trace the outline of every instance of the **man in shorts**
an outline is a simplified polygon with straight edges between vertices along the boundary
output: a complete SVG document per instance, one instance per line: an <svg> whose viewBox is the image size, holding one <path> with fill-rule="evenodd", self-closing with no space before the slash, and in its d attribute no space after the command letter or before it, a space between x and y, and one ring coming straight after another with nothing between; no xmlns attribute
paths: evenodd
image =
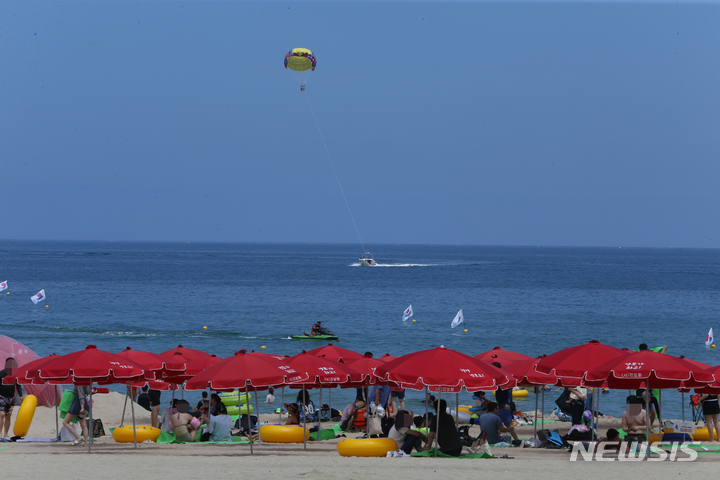
<svg viewBox="0 0 720 480"><path fill-rule="evenodd" d="M391 387L391 398L393 417L399 410L405 410L405 389L403 388ZM397 403L398 399L400 402L400 409L397 409Z"/></svg>
<svg viewBox="0 0 720 480"><path fill-rule="evenodd" d="M159 411L161 402L160 400L161 394L160 390L156 390L150 389L149 392L150 405L152 409L151 412L151 423L153 427L158 427L158 423Z"/></svg>
<svg viewBox="0 0 720 480"><path fill-rule="evenodd" d="M626 401L626 410L622 415L622 429L627 433L624 440L627 446L628 452L632 443L637 443L639 445L647 442L646 431L646 412L643 408L641 397L629 396Z"/></svg>
<svg viewBox="0 0 720 480"><path fill-rule="evenodd" d="M12 413L15 402L15 395L23 396L22 387L16 384L8 385L2 385L2 379L6 376L12 376L14 370L18 368L17 361L11 357L6 359L4 370L0 371L0 429L2 429L2 438L7 437L9 433Z"/></svg>

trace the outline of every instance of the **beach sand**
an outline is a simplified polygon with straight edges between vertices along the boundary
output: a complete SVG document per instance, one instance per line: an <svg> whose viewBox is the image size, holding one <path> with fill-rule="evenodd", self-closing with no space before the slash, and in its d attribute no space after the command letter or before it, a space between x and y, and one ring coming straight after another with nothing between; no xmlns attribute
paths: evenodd
<svg viewBox="0 0 720 480"><path fill-rule="evenodd" d="M319 442L309 442L306 451L301 444L255 444L252 456L249 444L183 444L161 445L153 443L140 444L136 451L131 444L118 444L108 435L94 440L91 454L87 454L87 446L71 446L69 442L57 443L0 443L1 478L34 478L41 476L56 475L60 478L91 478L96 479L133 477L185 479L229 477L341 480L400 477L426 480L452 477L460 479L489 478L538 479L577 476L588 478L640 478L648 475L660 478L682 478L688 475L709 474L720 466L720 454L700 454L694 462L651 462L587 461L570 462L570 454L564 450L516 448L492 448L496 456L509 455L508 459L384 458L344 458L336 450L337 439ZM120 424L124 400L122 394L114 393L94 396L94 417L102 420L106 431ZM55 437L55 409L38 407L28 437ZM137 424L149 424L150 413L135 405ZM600 423L600 433L618 425L619 419L603 417ZM534 427L520 427L519 435L526 438L532 436ZM562 434L568 427L568 423L548 423L547 428L558 428ZM277 415L261 415L261 421L277 422ZM131 424L129 405L124 424ZM471 434L480 433L478 427L472 427ZM716 442L707 442L708 445L720 445Z"/></svg>

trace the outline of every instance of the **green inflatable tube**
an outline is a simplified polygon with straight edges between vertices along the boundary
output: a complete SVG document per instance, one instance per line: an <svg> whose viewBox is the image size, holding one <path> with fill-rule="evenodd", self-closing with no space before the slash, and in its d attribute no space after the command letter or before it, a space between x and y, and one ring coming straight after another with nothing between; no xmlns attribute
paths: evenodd
<svg viewBox="0 0 720 480"><path fill-rule="evenodd" d="M248 413L252 414L254 410L253 406L249 404L249 413L248 410L248 405L244 405L240 408L239 409L237 405L233 406L227 407L228 415L235 415L248 414Z"/></svg>
<svg viewBox="0 0 720 480"><path fill-rule="evenodd" d="M223 393L219 395L223 403L227 406L233 406L238 405L238 392ZM243 404L249 403L250 400L252 400L252 394L248 391L247 395L243 392L240 397L240 403Z"/></svg>

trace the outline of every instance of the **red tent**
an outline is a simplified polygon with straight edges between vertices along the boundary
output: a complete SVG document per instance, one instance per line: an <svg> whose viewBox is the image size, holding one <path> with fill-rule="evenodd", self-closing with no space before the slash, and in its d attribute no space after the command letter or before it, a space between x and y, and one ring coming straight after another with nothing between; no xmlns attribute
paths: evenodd
<svg viewBox="0 0 720 480"><path fill-rule="evenodd" d="M0 334L0 356L3 363L1 368L4 368L4 362L6 358L13 357L17 362L19 368L42 358L26 346L14 339ZM27 385L24 387L28 393L36 396L38 400L38 404L43 406L50 407L55 406L57 401L62 398L63 392L63 387L47 385L43 383L40 385ZM17 372L13 372L13 376L17 376Z"/></svg>

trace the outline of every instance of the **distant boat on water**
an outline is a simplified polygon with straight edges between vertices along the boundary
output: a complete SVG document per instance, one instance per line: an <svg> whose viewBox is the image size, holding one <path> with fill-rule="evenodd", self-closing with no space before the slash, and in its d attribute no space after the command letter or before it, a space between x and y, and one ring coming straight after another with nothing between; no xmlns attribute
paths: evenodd
<svg viewBox="0 0 720 480"><path fill-rule="evenodd" d="M366 267L369 266L376 266L377 264L373 257L369 252L365 252L360 258L359 260L360 266Z"/></svg>

